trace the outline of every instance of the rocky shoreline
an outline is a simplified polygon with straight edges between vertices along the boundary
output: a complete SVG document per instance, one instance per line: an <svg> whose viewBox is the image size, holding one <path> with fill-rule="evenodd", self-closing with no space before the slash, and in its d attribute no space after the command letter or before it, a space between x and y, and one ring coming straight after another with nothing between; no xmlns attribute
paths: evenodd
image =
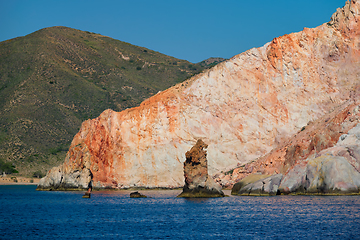
<svg viewBox="0 0 360 240"><path fill-rule="evenodd" d="M159 93L146 100L138 107L118 112L107 109L98 117L84 122L72 142L63 164L50 170L39 183L38 190L85 190L90 187L94 189L152 188L159 187L171 189L184 186L182 196L203 196L221 194L221 188L233 188L233 195L272 195L291 194L320 195L359 194L360 183L360 88L358 63L360 58L360 47L358 41L360 34L360 0L351 0L333 14L331 21L318 27L279 37L259 48L251 49L217 65L213 68L169 89ZM196 143L197 150L190 149ZM195 142L202 138L202 143Z"/></svg>
<svg viewBox="0 0 360 240"><path fill-rule="evenodd" d="M260 171L252 173L244 177L234 185L231 191L231 195L248 196L298 195L360 195L360 181L360 122L337 139L333 140L335 144L321 150L303 159L293 160L290 166L283 170L287 163L285 162L278 171L284 170L281 174L276 171L272 174L266 173ZM221 186L208 174L207 161L207 145L200 138L195 145L185 154L186 160L184 163L184 174L185 182L182 193L177 197L224 197ZM50 180L44 178L40 180L37 190L54 191L86 191L92 184L91 178L87 178L87 181L77 187L73 187L69 182L62 182L63 177L59 176L59 185L49 184L47 188L40 184L46 180ZM128 190L175 189L173 188L159 188L131 187L121 189ZM94 190L116 190L116 188L105 188L93 187ZM9 176L7 180L10 184L12 179ZM20 183L27 181L20 179ZM341 125L345 123L337 123Z"/></svg>

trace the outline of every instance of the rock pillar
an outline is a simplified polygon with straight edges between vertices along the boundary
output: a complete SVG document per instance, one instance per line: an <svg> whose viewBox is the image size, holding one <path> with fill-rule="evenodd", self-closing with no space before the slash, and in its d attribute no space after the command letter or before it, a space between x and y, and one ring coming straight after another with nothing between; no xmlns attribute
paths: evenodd
<svg viewBox="0 0 360 240"><path fill-rule="evenodd" d="M184 163L184 170L185 184L183 188L183 192L177 197L224 197L224 194L221 189L221 186L215 183L213 179L208 175L207 156L206 148L209 146L199 139L196 144L196 145L192 147L190 151L186 152L186 160Z"/></svg>

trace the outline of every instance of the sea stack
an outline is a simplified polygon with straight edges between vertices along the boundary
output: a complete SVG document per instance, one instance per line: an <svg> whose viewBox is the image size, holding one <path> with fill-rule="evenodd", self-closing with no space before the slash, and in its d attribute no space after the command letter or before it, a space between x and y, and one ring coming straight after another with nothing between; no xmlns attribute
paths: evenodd
<svg viewBox="0 0 360 240"><path fill-rule="evenodd" d="M224 194L221 189L221 186L215 183L213 179L208 175L207 154L206 150L208 145L204 143L200 138L192 149L185 153L186 159L184 163L184 170L185 184L183 188L183 192L177 197L183 197L187 198L196 197L224 197Z"/></svg>

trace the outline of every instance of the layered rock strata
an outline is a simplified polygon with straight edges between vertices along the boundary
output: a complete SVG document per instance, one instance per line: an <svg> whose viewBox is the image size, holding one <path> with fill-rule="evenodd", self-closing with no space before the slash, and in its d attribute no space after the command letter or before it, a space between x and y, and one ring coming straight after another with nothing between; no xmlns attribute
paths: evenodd
<svg viewBox="0 0 360 240"><path fill-rule="evenodd" d="M224 197L224 194L221 189L221 186L215 183L213 179L209 176L208 172L207 161L207 154L206 149L208 146L200 138L196 144L192 147L190 151L186 152L186 160L184 163L184 170L185 184L183 188L183 192L177 197Z"/></svg>
<svg viewBox="0 0 360 240"><path fill-rule="evenodd" d="M51 169L43 183L49 183L53 188L59 185L54 175L61 174L63 186L67 184L65 179L73 179L72 175L78 171L91 173L95 188L163 187L167 188L182 187L184 180L182 165L185 160L185 152L200 138L208 143L208 169L211 176L222 171L218 179L222 183L238 180L238 176L225 175L226 171L237 166L249 166L249 162L261 157L288 140L291 136L310 123L333 110L337 106L347 103L359 93L360 28L360 2L352 0L334 14L330 22L313 29L306 28L302 31L279 37L259 48L251 49L217 65L211 69L154 96L145 101L138 107L119 112L106 110L97 118L83 122L79 132L74 138L64 164L58 168L61 173ZM287 154L299 154L296 147ZM79 183L89 181L81 179Z"/></svg>

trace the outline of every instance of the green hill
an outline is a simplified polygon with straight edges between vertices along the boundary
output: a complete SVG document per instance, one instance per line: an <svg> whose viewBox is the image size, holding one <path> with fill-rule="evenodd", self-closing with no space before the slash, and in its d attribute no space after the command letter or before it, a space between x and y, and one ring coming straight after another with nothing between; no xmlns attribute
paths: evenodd
<svg viewBox="0 0 360 240"><path fill-rule="evenodd" d="M136 46L94 33L81 31L64 27L50 27L25 36L5 41L0 43L0 161L13 164L21 175L30 176L36 171L45 174L46 170L62 162L73 137L78 131L81 124L84 120L97 117L102 111L109 108L118 111L139 105L143 100L188 78L214 64L193 64L187 61L181 60L141 47Z"/></svg>

